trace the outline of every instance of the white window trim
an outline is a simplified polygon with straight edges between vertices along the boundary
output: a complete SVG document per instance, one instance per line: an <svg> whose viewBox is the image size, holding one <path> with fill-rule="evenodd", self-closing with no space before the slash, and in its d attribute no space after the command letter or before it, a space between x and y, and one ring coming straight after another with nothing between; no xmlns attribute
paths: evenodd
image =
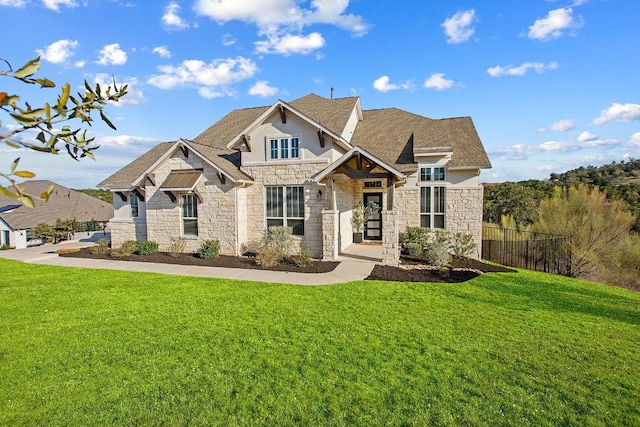
<svg viewBox="0 0 640 427"><path fill-rule="evenodd" d="M140 199L135 193L130 193L129 196L128 204L129 210L129 218L134 219L139 218L140 216L140 204L141 200ZM138 214L134 216L132 210L133 212L133 207L132 200L136 199L136 212Z"/></svg>
<svg viewBox="0 0 640 427"><path fill-rule="evenodd" d="M293 162L303 160L303 149L302 151L303 140L300 135L272 135L266 137L265 144L265 156L267 162ZM292 157L293 148L292 147L292 139L298 139L298 157ZM282 155L282 140L286 139L288 144L287 152L289 157L283 158ZM271 155L272 149L271 144L272 140L277 140L277 158L272 158Z"/></svg>
<svg viewBox="0 0 640 427"><path fill-rule="evenodd" d="M442 183L447 181L448 172L446 166L435 165L423 166L419 166L418 171L418 182L423 183ZM435 175L435 169L443 169L443 179L437 180L434 179ZM422 169L429 169L429 180L422 180Z"/></svg>
<svg viewBox="0 0 640 427"><path fill-rule="evenodd" d="M301 235L293 234L294 237L303 237L306 230L306 220L305 216L306 210L306 202L305 204L306 192L303 185L271 185L265 186L264 197L265 217L264 223L265 229L268 227L268 219L277 220L282 220L283 226L287 226L287 220L302 220L303 224L303 234ZM302 202L303 204L301 217L287 217L287 201L286 192L288 187L302 188ZM268 188L282 188L282 211L283 215L282 217L268 216L267 207Z"/></svg>
<svg viewBox="0 0 640 427"><path fill-rule="evenodd" d="M194 238L198 237L199 233L198 208L198 199L196 195L191 193L186 194L180 194L180 203L179 205L180 209L181 231L181 237ZM183 201L183 196L191 196L195 200L195 204L196 216L194 217L188 217L184 216ZM196 234L185 234L185 230L184 223L185 220L196 220Z"/></svg>
<svg viewBox="0 0 640 427"><path fill-rule="evenodd" d="M428 228L433 229L446 229L447 225L446 217L447 209L446 203L447 197L447 193L448 185L439 185L436 184L432 185L424 185L420 186L419 199L419 226L422 227L422 216L429 216L430 220L429 219L430 225ZM444 191L444 212L435 212L435 188L442 188ZM430 209L428 213L422 213L422 193L423 189L429 189L430 193ZM439 216L443 218L444 227L440 228L434 227L435 223L435 216Z"/></svg>

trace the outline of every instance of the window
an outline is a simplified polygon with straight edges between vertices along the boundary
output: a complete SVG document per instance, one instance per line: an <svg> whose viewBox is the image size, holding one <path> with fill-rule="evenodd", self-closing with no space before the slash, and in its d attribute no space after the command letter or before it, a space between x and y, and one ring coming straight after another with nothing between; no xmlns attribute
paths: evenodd
<svg viewBox="0 0 640 427"><path fill-rule="evenodd" d="M437 167L433 168L433 174L432 172L432 168L428 167L420 168L420 181L445 181L445 167Z"/></svg>
<svg viewBox="0 0 640 427"><path fill-rule="evenodd" d="M266 187L266 213L267 227L276 226L287 226L293 228L293 234L300 236L304 235L304 188L301 186L293 186L289 187Z"/></svg>
<svg viewBox="0 0 640 427"><path fill-rule="evenodd" d="M183 227L183 235L188 236L198 236L197 203L197 199L195 194L186 194L181 196L181 204Z"/></svg>
<svg viewBox="0 0 640 427"><path fill-rule="evenodd" d="M130 207L130 216L131 218L135 218L139 217L139 199L137 195L132 193L129 197Z"/></svg>
<svg viewBox="0 0 640 427"><path fill-rule="evenodd" d="M365 181L364 184L364 188L382 188L382 181Z"/></svg>
<svg viewBox="0 0 640 427"><path fill-rule="evenodd" d="M300 138L296 137L288 138L273 138L269 139L269 159L279 159L300 158Z"/></svg>
<svg viewBox="0 0 640 427"><path fill-rule="evenodd" d="M421 187L420 192L420 226L427 228L445 228L445 195L446 191L445 187Z"/></svg>

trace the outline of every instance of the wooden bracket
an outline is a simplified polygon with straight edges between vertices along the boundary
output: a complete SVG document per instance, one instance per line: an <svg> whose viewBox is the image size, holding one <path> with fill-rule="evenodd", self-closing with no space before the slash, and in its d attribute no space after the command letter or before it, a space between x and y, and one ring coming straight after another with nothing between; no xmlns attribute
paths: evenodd
<svg viewBox="0 0 640 427"><path fill-rule="evenodd" d="M185 158L188 158L189 156L189 152L187 147L183 145L181 145L181 150Z"/></svg>
<svg viewBox="0 0 640 427"><path fill-rule="evenodd" d="M154 179L155 178L153 174L147 174L145 178L152 186L156 186Z"/></svg>
<svg viewBox="0 0 640 427"><path fill-rule="evenodd" d="M117 191L114 193L119 196L123 202L127 202L127 197L123 192Z"/></svg>
<svg viewBox="0 0 640 427"><path fill-rule="evenodd" d="M225 175L219 172L217 172L217 176L221 184L224 185L226 183L226 179Z"/></svg>
<svg viewBox="0 0 640 427"><path fill-rule="evenodd" d="M324 148L325 146L324 132L320 129L318 131L318 136L321 148Z"/></svg>
<svg viewBox="0 0 640 427"><path fill-rule="evenodd" d="M142 201L145 201L145 190L138 187L135 187L132 192Z"/></svg>
<svg viewBox="0 0 640 427"><path fill-rule="evenodd" d="M250 137L245 134L243 134L242 137L243 144L246 146L248 152L251 152L251 147L249 143Z"/></svg>
<svg viewBox="0 0 640 427"><path fill-rule="evenodd" d="M284 107L281 105L279 105L279 111L281 120L283 124L286 123L286 116Z"/></svg>
<svg viewBox="0 0 640 427"><path fill-rule="evenodd" d="M174 193L170 191L164 191L164 192L170 199L173 203L176 203L177 201L177 199Z"/></svg>

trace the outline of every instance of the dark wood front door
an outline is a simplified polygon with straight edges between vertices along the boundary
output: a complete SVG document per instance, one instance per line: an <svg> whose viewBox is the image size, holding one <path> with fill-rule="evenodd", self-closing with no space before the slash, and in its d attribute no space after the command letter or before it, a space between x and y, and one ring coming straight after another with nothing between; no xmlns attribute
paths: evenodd
<svg viewBox="0 0 640 427"><path fill-rule="evenodd" d="M382 240L382 218L381 214L382 202L382 193L364 193L363 198L363 202L365 206L371 201L377 204L380 208L378 213L373 215L369 216L365 224L364 235L364 239L369 240Z"/></svg>

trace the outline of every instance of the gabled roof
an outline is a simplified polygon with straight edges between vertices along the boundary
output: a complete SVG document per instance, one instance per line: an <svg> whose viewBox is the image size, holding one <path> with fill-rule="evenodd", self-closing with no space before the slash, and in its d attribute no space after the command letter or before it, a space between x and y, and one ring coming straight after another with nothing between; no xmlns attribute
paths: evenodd
<svg viewBox="0 0 640 427"><path fill-rule="evenodd" d="M239 153L226 149L217 148L191 141L181 139L174 142L161 143L150 150L98 184L99 187L114 190L130 190L144 180L146 175L150 173L176 150L183 146L195 153L214 168L226 175L234 182L250 181L251 177L239 170Z"/></svg>
<svg viewBox="0 0 640 427"><path fill-rule="evenodd" d="M377 167L381 167L391 174L398 180L403 180L407 177L400 171L393 166L387 163L361 147L354 147L326 168L313 177L314 182L320 182L333 172L345 164L351 159L359 155L361 155L371 162L375 163Z"/></svg>
<svg viewBox="0 0 640 427"><path fill-rule="evenodd" d="M28 193L38 195L47 190L51 184L55 188L47 202L35 198L35 208L30 208L22 205L12 210L0 213L0 218L14 230L32 229L42 222L53 226L57 219L74 219L79 222L87 222L92 220L107 221L113 217L113 209L112 205L84 193L73 190L46 180L31 180L18 185ZM16 205L15 199L0 194L0 206Z"/></svg>
<svg viewBox="0 0 640 427"><path fill-rule="evenodd" d="M446 151L450 147L453 151L453 156L449 164L449 168L491 168L490 162L470 117L435 120L394 108L363 110L363 119L358 125L351 141L353 145L361 146L386 162L395 165L401 171L415 170L414 147L423 152L433 149Z"/></svg>
<svg viewBox="0 0 640 427"><path fill-rule="evenodd" d="M335 133L341 135L354 108L359 108L360 101L359 97L350 97L331 99L324 98L313 93L292 101L288 104L318 123Z"/></svg>

